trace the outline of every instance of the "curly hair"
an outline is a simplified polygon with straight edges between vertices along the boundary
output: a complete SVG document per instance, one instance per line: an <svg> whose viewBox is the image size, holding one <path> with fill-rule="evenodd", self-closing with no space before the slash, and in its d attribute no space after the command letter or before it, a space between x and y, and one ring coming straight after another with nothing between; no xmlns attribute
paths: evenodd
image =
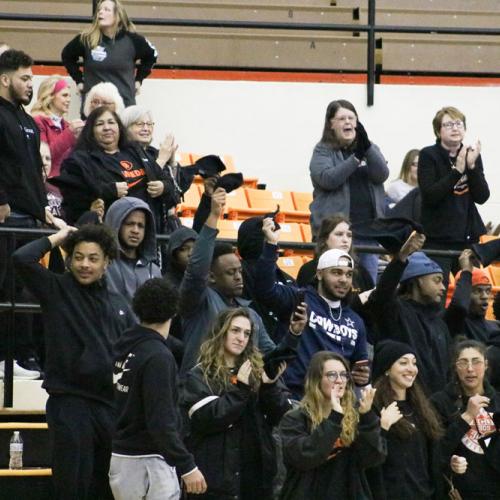
<svg viewBox="0 0 500 500"><path fill-rule="evenodd" d="M5 51L0 54L0 74L4 73L13 72L17 71L20 68L27 68L33 66L33 59L29 55L22 51L13 49L10 49Z"/></svg>
<svg viewBox="0 0 500 500"><path fill-rule="evenodd" d="M176 314L178 302L178 292L174 285L166 280L161 278L152 278L143 283L135 292L132 303L133 311L138 317L141 323L163 323L169 320Z"/></svg>
<svg viewBox="0 0 500 500"><path fill-rule="evenodd" d="M105 256L111 260L116 258L118 255L118 248L117 237L115 231L105 225L85 224L78 230L69 234L62 245L63 250L67 253L68 256L72 256L75 248L79 244L83 242L92 242L97 244L102 250Z"/></svg>
<svg viewBox="0 0 500 500"><path fill-rule="evenodd" d="M216 318L210 333L207 339L201 346L198 360L206 382L208 384L213 383L220 388L226 389L230 386L231 380L231 375L224 356L224 344L229 330L234 319L238 317L245 317L250 321L251 327L251 332L248 344L238 358L234 369L238 370L245 361L249 360L252 366L252 370L250 380L250 385L253 390L257 390L260 385L261 378L263 371L263 359L261 354L255 344L255 325L254 325L248 309L240 307L228 309L220 313Z"/></svg>
<svg viewBox="0 0 500 500"><path fill-rule="evenodd" d="M406 392L408 401L413 409L419 428L427 438L436 441L442 437L444 433L439 415L430 401L425 395L419 382L416 379L413 384ZM397 399L396 393L391 386L389 376L382 375L375 381L373 385L377 389L373 404L379 413L383 408L388 406ZM407 417L403 416L400 420L391 426L390 430L398 437L402 439L409 439L416 431L416 429Z"/></svg>
<svg viewBox="0 0 500 500"><path fill-rule="evenodd" d="M312 356L306 375L304 396L299 405L305 410L311 421L313 430L324 420L328 417L329 413L325 415L324 408L324 404L325 396L321 389L321 383L325 363L330 360L340 361L343 365L348 373L350 370L349 365L345 358L335 353L328 351L319 351ZM340 437L346 447L350 445L355 441L359 419L359 413L355 407L356 399L353 389L353 384L350 378L347 383L345 392L340 401L344 414L342 421L342 429Z"/></svg>

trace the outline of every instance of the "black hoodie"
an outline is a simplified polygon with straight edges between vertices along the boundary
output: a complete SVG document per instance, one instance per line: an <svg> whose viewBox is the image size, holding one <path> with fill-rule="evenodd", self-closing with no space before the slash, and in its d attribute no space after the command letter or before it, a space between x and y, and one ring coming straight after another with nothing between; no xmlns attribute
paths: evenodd
<svg viewBox="0 0 500 500"><path fill-rule="evenodd" d="M16 106L0 96L0 170L2 174L0 178L0 204L8 203L13 211L31 215L38 220L45 221L45 208L48 204L42 176L42 164L39 151L40 143L39 130L33 119L24 110L22 106Z"/></svg>
<svg viewBox="0 0 500 500"><path fill-rule="evenodd" d="M112 371L113 362L112 353L112 346L123 330L134 323L133 315L126 302L122 297L108 290L104 278L87 286L80 284L69 271L63 274L54 273L43 267L39 262L43 255L51 250L51 244L47 236L20 247L13 255L14 265L30 292L40 301L46 344L45 375L43 386L49 394L69 394L100 401L111 406L113 402Z"/></svg>
<svg viewBox="0 0 500 500"><path fill-rule="evenodd" d="M177 380L175 360L165 344L165 340L157 331L138 325L124 333L114 346L115 358L114 371L115 399L118 419L112 445L113 453L130 456L162 456L170 466L174 466L181 475L189 473L196 468L193 457L186 449L181 438L181 423L177 403L178 398L176 384Z"/></svg>

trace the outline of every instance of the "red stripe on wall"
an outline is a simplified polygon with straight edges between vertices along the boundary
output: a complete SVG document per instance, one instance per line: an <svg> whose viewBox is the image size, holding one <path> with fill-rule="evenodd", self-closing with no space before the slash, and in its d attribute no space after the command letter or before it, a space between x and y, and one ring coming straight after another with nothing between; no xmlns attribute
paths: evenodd
<svg viewBox="0 0 500 500"><path fill-rule="evenodd" d="M364 74L315 73L299 72L278 72L223 70L199 70L177 69L153 69L150 78L163 79L215 80L234 81L289 82L328 83L345 83L364 84L367 80ZM500 86L500 78L464 77L454 77L387 75L381 77L381 84L428 85L455 86ZM67 75L66 70L61 66L52 66L38 65L33 67L34 75L50 75L54 74Z"/></svg>

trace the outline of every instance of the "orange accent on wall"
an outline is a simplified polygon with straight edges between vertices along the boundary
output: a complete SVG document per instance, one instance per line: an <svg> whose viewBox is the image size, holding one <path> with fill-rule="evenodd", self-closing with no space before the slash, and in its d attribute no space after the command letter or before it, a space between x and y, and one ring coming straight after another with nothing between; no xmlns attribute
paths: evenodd
<svg viewBox="0 0 500 500"><path fill-rule="evenodd" d="M315 73L299 72L275 72L232 70L153 69L150 78L163 79L213 80L236 81L288 82L321 83L344 83L365 84L367 80L364 74ZM381 84L428 85L453 86L500 86L500 78L464 77L452 77L391 75L381 76ZM61 66L52 66L38 65L33 67L34 75L50 75L54 74L67 75L66 70Z"/></svg>

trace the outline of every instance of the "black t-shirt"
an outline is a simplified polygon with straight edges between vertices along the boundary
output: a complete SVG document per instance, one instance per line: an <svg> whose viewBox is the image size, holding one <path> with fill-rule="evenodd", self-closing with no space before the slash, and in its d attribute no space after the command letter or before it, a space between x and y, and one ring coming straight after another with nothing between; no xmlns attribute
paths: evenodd
<svg viewBox="0 0 500 500"><path fill-rule="evenodd" d="M375 210L369 186L369 181L367 177L367 166L362 166L357 168L349 178L350 204L350 211L349 216L352 224L370 221L375 218ZM344 157L350 156L350 153L344 152L343 151Z"/></svg>
<svg viewBox="0 0 500 500"><path fill-rule="evenodd" d="M118 164L119 165L125 180L128 186L128 196L136 197L143 200L147 200L147 179L144 167L130 155L121 151L112 155L111 155Z"/></svg>
<svg viewBox="0 0 500 500"><path fill-rule="evenodd" d="M469 193L469 189L467 176L465 173L456 183L453 188L454 205L457 214L460 214L460 219L467 222L462 227L463 233L460 237L462 241L468 241L471 230L469 226L470 221L469 212L471 200ZM450 168L456 164L457 156L449 156L450 164Z"/></svg>

